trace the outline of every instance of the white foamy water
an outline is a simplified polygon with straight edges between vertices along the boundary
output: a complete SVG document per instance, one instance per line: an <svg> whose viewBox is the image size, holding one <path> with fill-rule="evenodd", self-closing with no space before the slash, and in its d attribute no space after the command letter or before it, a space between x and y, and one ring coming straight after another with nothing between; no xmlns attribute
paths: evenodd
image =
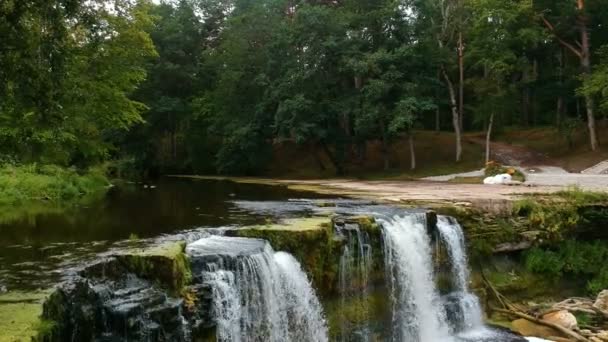
<svg viewBox="0 0 608 342"><path fill-rule="evenodd" d="M468 261L466 253L464 234L460 225L453 219L443 216L438 216L437 227L440 236L446 247L450 261L454 286L454 291L451 296L455 298L459 307L458 323L463 330L472 329L483 327L483 319L481 307L477 296L470 292L468 286L469 276Z"/></svg>
<svg viewBox="0 0 608 342"><path fill-rule="evenodd" d="M423 213L404 216L397 216L379 220L383 227L385 255L385 262L389 287L393 303L392 334L392 341L450 341L449 332L445 312L436 289L433 272L430 240L427 232L426 217Z"/></svg>
<svg viewBox="0 0 608 342"><path fill-rule="evenodd" d="M328 333L321 306L308 278L297 261L290 254L281 252L275 253L267 242L262 240L213 236L188 245L188 252L191 258L208 258L214 262L207 262L207 270L202 273L203 281L211 286L213 297L213 312L217 325L217 341L253 342L258 341L285 342L290 341L319 342L328 341Z"/></svg>
<svg viewBox="0 0 608 342"><path fill-rule="evenodd" d="M313 289L309 280L303 271L298 261L290 254L283 252L275 252L274 259L280 270L282 282L282 305L287 312L291 321L289 335L292 341L327 341L328 331L323 315L322 307Z"/></svg>

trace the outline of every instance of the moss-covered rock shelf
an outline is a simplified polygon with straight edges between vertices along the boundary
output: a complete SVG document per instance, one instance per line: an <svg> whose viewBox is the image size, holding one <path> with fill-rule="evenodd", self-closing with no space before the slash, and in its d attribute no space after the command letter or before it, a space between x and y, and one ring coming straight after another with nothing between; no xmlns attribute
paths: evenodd
<svg viewBox="0 0 608 342"><path fill-rule="evenodd" d="M174 293L179 294L183 287L190 283L192 276L188 259L185 253L186 242L179 242L165 243L161 245L141 250L135 250L114 256L122 264L131 272L142 278L150 280L161 286L166 287Z"/></svg>
<svg viewBox="0 0 608 342"><path fill-rule="evenodd" d="M347 223L357 224L361 230L368 233L373 244L372 248L374 252L381 252L381 231L379 225L375 223L374 219L366 216L352 217L334 217L322 216L297 219L289 219L279 223L246 227L228 231L225 235L239 237L258 238L268 240L275 251L285 251L294 255L300 262L316 288L322 296L335 295L338 282L338 269L343 247L345 243L344 238L336 233L336 225L343 225ZM382 269L378 261L374 270Z"/></svg>
<svg viewBox="0 0 608 342"><path fill-rule="evenodd" d="M52 339L55 326L55 322L42 318L43 310L43 304L50 292L11 292L0 294L0 342L11 342L48 341Z"/></svg>

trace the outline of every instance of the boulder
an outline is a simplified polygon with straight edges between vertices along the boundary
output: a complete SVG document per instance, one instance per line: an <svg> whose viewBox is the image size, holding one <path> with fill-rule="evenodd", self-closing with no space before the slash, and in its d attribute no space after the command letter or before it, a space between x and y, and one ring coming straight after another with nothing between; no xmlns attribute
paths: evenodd
<svg viewBox="0 0 608 342"><path fill-rule="evenodd" d="M548 322L559 325L571 330L577 328L577 320L575 316L566 310L561 310L542 315L542 319Z"/></svg>
<svg viewBox="0 0 608 342"><path fill-rule="evenodd" d="M596 308L600 310L608 312L608 290L602 290L598 295L593 305Z"/></svg>
<svg viewBox="0 0 608 342"><path fill-rule="evenodd" d="M559 331L550 327L545 326L534 323L524 319L518 319L512 322L512 330L517 333L523 336L532 336L547 339L551 337L566 337Z"/></svg>

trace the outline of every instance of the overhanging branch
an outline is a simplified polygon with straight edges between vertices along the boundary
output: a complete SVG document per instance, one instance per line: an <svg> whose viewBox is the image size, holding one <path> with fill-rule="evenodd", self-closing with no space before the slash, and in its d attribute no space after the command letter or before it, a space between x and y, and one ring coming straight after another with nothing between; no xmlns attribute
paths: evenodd
<svg viewBox="0 0 608 342"><path fill-rule="evenodd" d="M540 17L544 24L558 41L558 42L569 50L577 56L577 57L582 58L583 56L582 52L576 48L576 47L562 39L557 33L554 26L542 15L540 15Z"/></svg>

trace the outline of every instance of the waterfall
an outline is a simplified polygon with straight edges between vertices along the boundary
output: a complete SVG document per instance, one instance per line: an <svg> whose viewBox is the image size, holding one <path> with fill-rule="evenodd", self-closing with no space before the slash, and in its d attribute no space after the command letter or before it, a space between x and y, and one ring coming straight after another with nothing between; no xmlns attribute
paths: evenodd
<svg viewBox="0 0 608 342"><path fill-rule="evenodd" d="M431 254L431 243L427 231L426 215L422 214L411 214L404 216L398 216L377 219L383 227L385 262L388 284L393 305L392 316L392 341L450 341L445 311L435 285Z"/></svg>
<svg viewBox="0 0 608 342"><path fill-rule="evenodd" d="M342 320L340 328L341 341L352 340L356 336L358 341L365 342L370 340L368 308L368 301L370 292L369 275L372 259L372 248L370 242L369 235L365 232L361 231L358 224L351 224L347 223L343 226L338 228L339 233L346 239L346 243L343 247L339 265L339 285L342 310L346 311L348 302L355 301L359 305L363 306L359 312L366 317L357 317L365 322L363 326L351 327L348 323L346 319Z"/></svg>
<svg viewBox="0 0 608 342"><path fill-rule="evenodd" d="M269 341L273 342L300 341L328 341L327 329L321 307L309 280L298 262L289 254L281 252L275 253L265 240L211 236L188 245L187 250L194 264L202 265L200 275L203 282L212 288L214 316L217 322L217 341Z"/></svg>
<svg viewBox="0 0 608 342"><path fill-rule="evenodd" d="M458 316L455 323L457 330L466 330L479 328L483 327L482 311L477 296L470 292L468 287L469 275L468 263L465 246L464 234L461 227L454 219L443 216L438 216L437 227L440 236L445 245L449 257L452 270L452 278L454 290L449 296L456 301L457 311L456 316Z"/></svg>
<svg viewBox="0 0 608 342"><path fill-rule="evenodd" d="M328 332L323 317L322 307L313 289L309 280L296 259L290 254L283 252L275 252L274 259L280 270L281 275L283 292L281 298L284 308L289 314L290 322L290 341L327 341Z"/></svg>

